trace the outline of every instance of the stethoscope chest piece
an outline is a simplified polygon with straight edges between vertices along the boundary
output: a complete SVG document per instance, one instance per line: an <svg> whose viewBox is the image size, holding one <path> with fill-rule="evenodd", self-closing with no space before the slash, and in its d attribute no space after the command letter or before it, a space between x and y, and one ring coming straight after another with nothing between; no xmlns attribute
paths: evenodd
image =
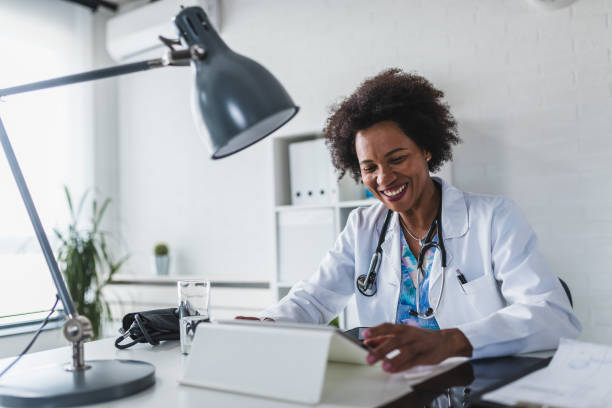
<svg viewBox="0 0 612 408"><path fill-rule="evenodd" d="M377 290L376 280L370 282L370 285L366 284L367 278L368 278L366 274L362 274L357 278L356 283L357 288L360 293L366 297L370 297L376 294Z"/></svg>
<svg viewBox="0 0 612 408"><path fill-rule="evenodd" d="M391 210L388 210L384 222L379 238L376 249L369 266L367 274L359 275L356 280L356 286L358 291L363 295L367 297L371 297L375 295L377 291L377 274L382 258L382 244L384 241L388 225L393 213Z"/></svg>

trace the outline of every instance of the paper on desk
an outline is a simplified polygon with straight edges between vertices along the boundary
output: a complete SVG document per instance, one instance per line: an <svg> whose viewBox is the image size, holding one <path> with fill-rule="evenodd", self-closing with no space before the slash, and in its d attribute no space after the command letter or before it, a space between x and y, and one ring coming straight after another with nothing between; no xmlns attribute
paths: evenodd
<svg viewBox="0 0 612 408"><path fill-rule="evenodd" d="M612 403L612 347L566 339L561 339L560 345L551 362L548 366L494 391L483 395L483 399L509 405L513 405L522 402L554 407L610 407Z"/></svg>
<svg viewBox="0 0 612 408"><path fill-rule="evenodd" d="M468 357L451 357L435 365L416 366L401 373L403 379L416 380L415 384L425 381L444 372L448 371L457 366L467 361Z"/></svg>

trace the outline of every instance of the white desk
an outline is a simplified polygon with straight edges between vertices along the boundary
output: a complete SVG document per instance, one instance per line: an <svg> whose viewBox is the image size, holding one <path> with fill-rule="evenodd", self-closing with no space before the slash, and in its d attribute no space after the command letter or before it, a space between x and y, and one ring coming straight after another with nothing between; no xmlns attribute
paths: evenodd
<svg viewBox="0 0 612 408"><path fill-rule="evenodd" d="M148 361L156 366L156 384L147 390L126 398L92 406L97 407L169 407L173 408L202 406L211 407L305 407L303 405L250 396L180 385L178 383L186 357L180 354L178 341L165 342L156 347L145 344L139 344L128 350L117 350L114 346L114 339L106 339L85 344L85 359L130 359ZM321 407L373 407L389 402L409 392L411 382L401 374L392 375L385 373L378 367L372 367L330 363L327 369ZM13 374L29 366L49 363L68 362L71 356L71 352L69 346L27 355L8 373ZM0 363L0 367L4 367L12 359L2 359ZM262 375L265 375L265 368L262 368Z"/></svg>

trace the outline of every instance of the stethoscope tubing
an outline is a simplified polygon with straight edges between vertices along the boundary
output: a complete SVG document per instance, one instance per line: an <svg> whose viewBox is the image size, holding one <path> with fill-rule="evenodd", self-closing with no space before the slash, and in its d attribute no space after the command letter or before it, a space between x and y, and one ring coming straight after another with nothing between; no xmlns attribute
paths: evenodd
<svg viewBox="0 0 612 408"><path fill-rule="evenodd" d="M382 247L388 229L388 225L392 216L393 212L392 210L388 210L380 233L376 249L369 266L367 274L359 276L356 281L356 286L359 292L366 297L370 297L375 295L377 291L376 283L378 270L379 269L383 252Z"/></svg>

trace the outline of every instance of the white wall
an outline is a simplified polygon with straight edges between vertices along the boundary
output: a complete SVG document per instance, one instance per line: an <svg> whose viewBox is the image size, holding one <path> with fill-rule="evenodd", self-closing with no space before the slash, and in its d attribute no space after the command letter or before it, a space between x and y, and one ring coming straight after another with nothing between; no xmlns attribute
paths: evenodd
<svg viewBox="0 0 612 408"><path fill-rule="evenodd" d="M419 72L444 91L459 122L464 144L455 152L454 181L459 188L505 195L519 202L541 239L541 247L556 273L568 281L574 293L576 310L585 325L584 339L612 341L612 274L608 271L612 252L611 180L612 126L611 0L579 0L573 7L553 12L540 12L521 0L302 1L272 0L222 0L222 36L232 48L261 62L279 78L303 110L283 133L295 133L322 128L328 106L353 90L363 79L391 66ZM155 240L168 241L175 256L174 274L199 274L226 279L270 279L273 269L273 194L270 140L236 156L219 162L211 162L192 125L188 95L190 72L178 69L122 77L119 83L119 166L120 226L132 254L129 268L136 273L151 274L149 257Z"/></svg>
<svg viewBox="0 0 612 408"><path fill-rule="evenodd" d="M117 78L110 78L92 82L95 114L93 122L94 130L94 148L96 153L93 164L94 183L99 201L110 198L112 202L107 209L103 219L103 228L110 230L118 223L118 171L118 120L117 97ZM110 57L105 48L106 21L115 14L101 7L93 15L91 28L93 35L92 60L96 68L108 67L117 64ZM117 256L123 255L127 250L119 235L109 235L109 243Z"/></svg>

